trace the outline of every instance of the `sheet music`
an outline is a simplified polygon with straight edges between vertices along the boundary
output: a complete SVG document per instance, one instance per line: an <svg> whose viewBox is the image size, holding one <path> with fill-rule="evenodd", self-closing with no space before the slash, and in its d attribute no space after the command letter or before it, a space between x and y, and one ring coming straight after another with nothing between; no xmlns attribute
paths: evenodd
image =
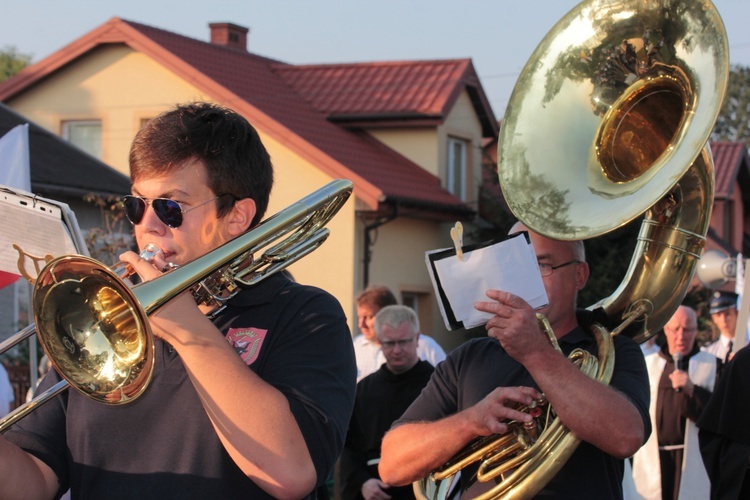
<svg viewBox="0 0 750 500"><path fill-rule="evenodd" d="M504 290L519 296L525 300L534 308L544 307L548 301L533 247L523 232L518 234L502 241L485 244L470 250L464 249L463 259L459 260L454 251L443 249L427 252L426 257L432 280L437 292L442 291L447 301L439 300L442 315L448 329L454 329L458 327L471 328L486 323L492 316L474 309L474 302L488 300L485 293L489 289ZM451 317L462 325L452 324ZM434 273L430 263L431 259L434 266ZM435 258L435 254L442 254L439 258Z"/></svg>
<svg viewBox="0 0 750 500"><path fill-rule="evenodd" d="M18 267L19 252L13 248L14 243L26 253L39 258L49 254L55 257L68 254L80 253L77 249L78 227L69 230L63 221L63 210L68 206L51 202L44 199L0 189L0 220L4 221L0 235L0 270L20 275ZM24 269L34 277L36 272L26 258Z"/></svg>

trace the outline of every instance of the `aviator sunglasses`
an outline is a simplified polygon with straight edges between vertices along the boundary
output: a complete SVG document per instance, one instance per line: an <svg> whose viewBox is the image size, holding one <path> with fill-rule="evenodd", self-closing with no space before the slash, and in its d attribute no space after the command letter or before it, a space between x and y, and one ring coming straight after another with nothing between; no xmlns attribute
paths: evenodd
<svg viewBox="0 0 750 500"><path fill-rule="evenodd" d="M177 228L183 223L183 215L193 210L227 195L223 194L203 202L188 209L183 209L179 203L173 200L164 198L158 198L150 199L138 196L128 195L123 197L123 205L125 214L129 221L135 225L139 224L142 220L145 213L146 206L151 205L159 220L172 229Z"/></svg>

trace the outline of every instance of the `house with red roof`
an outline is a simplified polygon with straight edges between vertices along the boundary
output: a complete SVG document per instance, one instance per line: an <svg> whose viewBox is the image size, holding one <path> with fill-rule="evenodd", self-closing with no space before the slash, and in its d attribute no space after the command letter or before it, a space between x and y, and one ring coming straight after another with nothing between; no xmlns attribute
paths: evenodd
<svg viewBox="0 0 750 500"><path fill-rule="evenodd" d="M210 43L115 17L0 85L0 100L21 115L90 152L94 156L123 173L128 172L127 159L131 141L142 123L180 102L206 100L232 108L247 118L257 129L274 161L277 182L272 195L269 216L333 179L346 178L354 182L354 196L330 224L332 234L325 246L289 268L296 279L327 289L339 299L349 315L351 328L357 330L352 296L369 283L386 283L404 302L417 308L425 332L447 339L424 262L424 251L451 246L449 227L458 220L467 225L469 233L477 214L483 142L497 136L498 124L470 59L380 62L348 64L292 65L247 51L247 28L230 23L211 23Z"/></svg>

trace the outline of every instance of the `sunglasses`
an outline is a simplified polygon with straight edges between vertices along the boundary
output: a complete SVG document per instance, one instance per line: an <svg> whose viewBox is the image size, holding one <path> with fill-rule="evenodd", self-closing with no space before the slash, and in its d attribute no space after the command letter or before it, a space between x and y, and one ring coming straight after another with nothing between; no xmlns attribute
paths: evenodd
<svg viewBox="0 0 750 500"><path fill-rule="evenodd" d="M136 225L142 221L147 205L151 205L159 220L172 229L179 227L183 221L183 215L193 210L218 199L226 195L220 195L199 204L188 209L183 209L179 203L173 200L164 198L158 198L150 199L138 196L128 195L123 197L123 205L126 216L130 222Z"/></svg>

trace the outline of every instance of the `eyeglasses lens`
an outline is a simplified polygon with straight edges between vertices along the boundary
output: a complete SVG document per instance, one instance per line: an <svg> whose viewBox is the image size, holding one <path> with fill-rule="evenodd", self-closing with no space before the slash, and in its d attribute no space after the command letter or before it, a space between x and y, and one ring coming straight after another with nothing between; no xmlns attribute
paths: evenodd
<svg viewBox="0 0 750 500"><path fill-rule="evenodd" d="M179 204L172 200L159 198L151 201L152 205L155 212L161 221L171 228L178 228L182 223L182 210Z"/></svg>
<svg viewBox="0 0 750 500"><path fill-rule="evenodd" d="M154 211L159 219L165 224L172 228L178 228L182 223L182 210L179 204L173 200L157 198L150 201ZM140 197L132 196L125 196L123 200L123 205L126 217L135 225L139 224L142 220L145 213L146 201Z"/></svg>
<svg viewBox="0 0 750 500"><path fill-rule="evenodd" d="M131 196L125 196L123 200L123 205L126 217L134 224L139 224L141 221L145 212L145 201L139 198Z"/></svg>

